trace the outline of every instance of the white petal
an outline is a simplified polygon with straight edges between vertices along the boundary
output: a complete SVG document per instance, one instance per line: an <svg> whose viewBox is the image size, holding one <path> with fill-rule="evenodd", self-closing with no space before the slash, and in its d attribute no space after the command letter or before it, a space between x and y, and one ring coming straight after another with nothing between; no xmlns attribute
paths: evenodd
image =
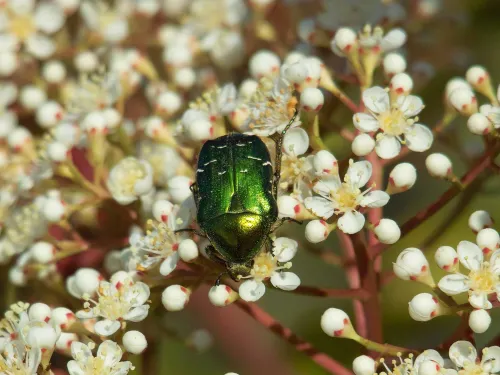
<svg viewBox="0 0 500 375"><path fill-rule="evenodd" d="M41 349L37 348L31 348L27 354L27 367L33 372L31 373L36 373L39 366L42 358L42 354Z"/></svg>
<svg viewBox="0 0 500 375"><path fill-rule="evenodd" d="M454 295L462 293L469 290L469 280L467 276L460 274L451 274L445 276L439 281L438 286L443 292L449 295Z"/></svg>
<svg viewBox="0 0 500 375"><path fill-rule="evenodd" d="M346 176L348 177L349 183L359 188L364 186L369 180L372 174L372 166L370 162L366 161L360 161L352 164L348 169Z"/></svg>
<svg viewBox="0 0 500 375"><path fill-rule="evenodd" d="M472 292L469 296L469 303L470 303L472 307L479 309L483 309L487 310L492 308L492 304L488 299L488 295L487 293L477 292Z"/></svg>
<svg viewBox="0 0 500 375"><path fill-rule="evenodd" d="M397 104L400 110L404 113L406 117L413 117L420 113L424 107L422 99L420 97L412 95L406 96L399 96L397 100Z"/></svg>
<svg viewBox="0 0 500 375"><path fill-rule="evenodd" d="M437 351L432 349L428 349L423 352L415 359L414 366L414 370L416 374L419 374L418 369L421 364L426 361L433 361L440 365L441 366L443 366L444 362L443 358L442 357Z"/></svg>
<svg viewBox="0 0 500 375"><path fill-rule="evenodd" d="M36 26L38 30L42 31L48 34L52 34L58 30L63 26L65 20L65 16L63 11L60 6L54 3L40 3L36 8L34 17Z"/></svg>
<svg viewBox="0 0 500 375"><path fill-rule="evenodd" d="M114 334L120 327L120 322L115 320L111 320L105 319L95 323L94 327L94 331L98 334L102 336L108 336Z"/></svg>
<svg viewBox="0 0 500 375"><path fill-rule="evenodd" d="M123 318L126 320L134 322L139 322L143 320L147 317L149 310L149 305L143 305L138 307L134 308L124 315Z"/></svg>
<svg viewBox="0 0 500 375"><path fill-rule="evenodd" d="M271 277L270 281L271 281L272 285L283 290L288 291L295 290L300 284L300 279L295 273L291 272L275 272Z"/></svg>
<svg viewBox="0 0 500 375"><path fill-rule="evenodd" d="M80 319L89 319L97 317L99 315L96 315L92 309L88 309L90 310L81 310L76 312L76 316Z"/></svg>
<svg viewBox="0 0 500 375"><path fill-rule="evenodd" d="M295 240L285 237L279 237L273 241L273 254L279 262L285 263L289 261L296 255L298 248L298 244Z"/></svg>
<svg viewBox="0 0 500 375"><path fill-rule="evenodd" d="M70 360L67 364L67 368L69 375L85 375L86 373L81 367L79 363L78 362L74 360Z"/></svg>
<svg viewBox="0 0 500 375"><path fill-rule="evenodd" d="M500 372L500 346L493 346L491 347L484 348L481 363L484 370L488 373L494 374L495 373Z"/></svg>
<svg viewBox="0 0 500 375"><path fill-rule="evenodd" d="M386 111L390 109L390 105L389 96L387 92L381 87L376 86L376 87L369 88L364 91L362 95L363 100L364 104L371 112L376 113L381 113Z"/></svg>
<svg viewBox="0 0 500 375"><path fill-rule="evenodd" d="M480 248L475 244L469 241L461 241L457 247L457 251L461 264L465 267L470 270L479 270L483 261L483 254Z"/></svg>
<svg viewBox="0 0 500 375"><path fill-rule="evenodd" d="M170 274L176 267L179 259L179 255L176 251L175 253L165 259L162 263L159 271L161 275L166 276Z"/></svg>
<svg viewBox="0 0 500 375"><path fill-rule="evenodd" d="M8 52L10 51L14 51L18 48L19 42L18 38L14 35L10 33L0 33L0 51L4 51Z"/></svg>
<svg viewBox="0 0 500 375"><path fill-rule="evenodd" d="M113 370L110 373L110 375L127 375L131 369L132 367L132 363L128 361L124 361L126 362L120 362L114 366Z"/></svg>
<svg viewBox="0 0 500 375"><path fill-rule="evenodd" d="M148 285L142 282L136 282L130 290L130 296L128 293L125 297L128 301L132 302L132 306L135 307L142 305L149 299L150 294L150 290Z"/></svg>
<svg viewBox="0 0 500 375"><path fill-rule="evenodd" d="M110 368L117 364L120 360L122 356L122 350L118 344L110 340L107 340L102 343L99 346L96 357L102 358L104 361L104 367Z"/></svg>
<svg viewBox="0 0 500 375"><path fill-rule="evenodd" d="M428 150L432 146L433 140L433 134L431 130L425 126L417 123L405 131L405 138L407 142L407 147L411 150L417 152L423 152Z"/></svg>
<svg viewBox="0 0 500 375"><path fill-rule="evenodd" d="M383 191L377 190L376 191L372 191L365 195L359 204L364 207L369 207L373 208L385 206L388 202L390 198L389 194Z"/></svg>
<svg viewBox="0 0 500 375"><path fill-rule="evenodd" d="M379 129L379 122L373 115L364 113L356 113L353 117L353 122L356 128L364 132L371 132L375 131Z"/></svg>
<svg viewBox="0 0 500 375"><path fill-rule="evenodd" d="M358 212L354 211L352 212L346 212L343 216L339 218L338 223L338 227L345 233L349 234L353 234L359 232L363 228L365 221L365 217Z"/></svg>
<svg viewBox="0 0 500 375"><path fill-rule="evenodd" d="M456 366L460 367L464 367L464 362L471 363L475 363L477 356L477 352L474 346L470 342L466 341L457 341L450 346L449 351L449 356L452 361Z"/></svg>
<svg viewBox="0 0 500 375"><path fill-rule="evenodd" d="M93 357L91 352L87 345L77 341L73 341L71 345L71 353L73 358L81 358L81 362L86 362L89 358Z"/></svg>
<svg viewBox="0 0 500 375"><path fill-rule="evenodd" d="M335 206L332 202L324 198L315 196L317 197L310 197L306 198L304 202L307 209L308 209L316 215L324 219L327 219L333 215Z"/></svg>
<svg viewBox="0 0 500 375"><path fill-rule="evenodd" d="M325 176L320 179L313 187L313 190L317 193L323 196L328 197L331 191L337 191L341 186L341 181L338 175L331 175L329 176Z"/></svg>
<svg viewBox="0 0 500 375"><path fill-rule="evenodd" d="M246 280L240 285L239 290L239 294L242 299L248 302L254 302L260 299L264 295L266 290L265 286L262 282L253 280Z"/></svg>
<svg viewBox="0 0 500 375"><path fill-rule="evenodd" d="M52 55L56 51L56 46L54 42L49 38L43 35L39 34L34 34L27 38L25 44L27 49L31 54L40 59L45 59Z"/></svg>
<svg viewBox="0 0 500 375"><path fill-rule="evenodd" d="M383 51L388 51L400 48L406 42L407 36L406 32L399 28L390 31L384 36L381 43L381 47Z"/></svg>
<svg viewBox="0 0 500 375"><path fill-rule="evenodd" d="M296 156L304 154L308 150L309 146L309 138L307 133L304 129L300 128L295 128L288 131L285 136L283 140L283 151L290 155L296 155Z"/></svg>
<svg viewBox="0 0 500 375"><path fill-rule="evenodd" d="M376 141L375 150L378 156L383 159L391 159L399 155L401 149L401 145L398 139L394 136L385 134L382 134L377 137Z"/></svg>
<svg viewBox="0 0 500 375"><path fill-rule="evenodd" d="M499 275L500 273L500 249L496 250L495 250L491 256L490 261L490 267L491 271L497 275Z"/></svg>

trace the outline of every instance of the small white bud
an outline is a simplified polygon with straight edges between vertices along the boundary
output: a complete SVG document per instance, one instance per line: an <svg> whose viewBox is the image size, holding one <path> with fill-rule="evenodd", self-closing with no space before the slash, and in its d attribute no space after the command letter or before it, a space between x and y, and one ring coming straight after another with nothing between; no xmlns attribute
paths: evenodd
<svg viewBox="0 0 500 375"><path fill-rule="evenodd" d="M208 118L198 118L193 121L187 124L186 125L186 133L189 138L194 141L204 141L213 137L214 131L213 126L211 122Z"/></svg>
<svg viewBox="0 0 500 375"><path fill-rule="evenodd" d="M148 345L145 335L139 331L134 330L128 331L123 335L122 342L124 347L127 352L134 354L140 354L145 351Z"/></svg>
<svg viewBox="0 0 500 375"><path fill-rule="evenodd" d="M239 88L239 95L243 98L247 99L251 98L253 94L257 91L258 87L258 83L256 80L252 79L245 79L241 84Z"/></svg>
<svg viewBox="0 0 500 375"><path fill-rule="evenodd" d="M470 215L468 222L469 228L476 233L485 228L491 227L493 224L493 220L488 212L483 210L479 210L474 212Z"/></svg>
<svg viewBox="0 0 500 375"><path fill-rule="evenodd" d="M465 89L471 91L472 91L472 88L463 78L459 77L455 77L448 81L445 88L445 98L449 98L452 92L459 89Z"/></svg>
<svg viewBox="0 0 500 375"><path fill-rule="evenodd" d="M162 294L162 302L164 306L167 311L179 311L183 309L188 302L191 293L190 290L180 285L171 285L164 290Z"/></svg>
<svg viewBox="0 0 500 375"><path fill-rule="evenodd" d="M301 213L302 207L300 203L297 199L287 195L282 195L278 197L277 205L278 204L279 217L281 218L286 217L295 218L297 214Z"/></svg>
<svg viewBox="0 0 500 375"><path fill-rule="evenodd" d="M304 154L308 150L309 146L309 137L306 131L299 127L290 130L287 132L283 140L283 150L286 154L298 156Z"/></svg>
<svg viewBox="0 0 500 375"><path fill-rule="evenodd" d="M236 300L240 296L232 288L224 284L220 284L220 285L212 287L209 291L208 297L210 301L214 306L221 307L226 306L230 304Z"/></svg>
<svg viewBox="0 0 500 375"><path fill-rule="evenodd" d="M430 274L429 265L428 260L420 249L416 248L407 248L400 253L396 261L393 265L393 270L397 277L404 280L417 280L421 279Z"/></svg>
<svg viewBox="0 0 500 375"><path fill-rule="evenodd" d="M58 336L56 332L52 326L46 323L42 325L35 325L30 328L25 338L27 344L32 347L43 349L52 350L55 346Z"/></svg>
<svg viewBox="0 0 500 375"><path fill-rule="evenodd" d="M361 355L361 356L356 357L353 362L352 368L355 375L372 375L375 373L376 367L376 362L370 357L365 355Z"/></svg>
<svg viewBox="0 0 500 375"><path fill-rule="evenodd" d="M450 159L445 155L441 153L434 153L426 157L425 164L427 169L430 175L435 177L444 178L449 177L452 173L452 164Z"/></svg>
<svg viewBox="0 0 500 375"><path fill-rule="evenodd" d="M42 209L42 213L47 221L54 223L58 222L64 218L66 212L66 208L62 201L59 199L48 198L45 202Z"/></svg>
<svg viewBox="0 0 500 375"><path fill-rule="evenodd" d="M365 133L361 133L355 137L351 145L352 151L355 155L360 156L365 156L369 154L374 149L375 145L375 141L370 135Z"/></svg>
<svg viewBox="0 0 500 375"><path fill-rule="evenodd" d="M38 263L44 264L49 262L53 260L56 250L54 246L50 243L42 241L38 241L31 246L30 250L34 261Z"/></svg>
<svg viewBox="0 0 500 375"><path fill-rule="evenodd" d="M460 88L450 93L448 98L451 105L461 114L465 116L470 116L477 112L477 100L475 95L473 91L468 89Z"/></svg>
<svg viewBox="0 0 500 375"><path fill-rule="evenodd" d="M192 195L190 188L192 181L188 177L184 176L176 176L168 180L168 193L170 194L171 198L174 203L179 204L183 202Z"/></svg>
<svg viewBox="0 0 500 375"><path fill-rule="evenodd" d="M99 272L94 269L90 268L80 268L75 274L69 277L66 281L66 287L69 293L76 298L82 298L83 295L88 295L92 296L97 289L102 278Z"/></svg>
<svg viewBox="0 0 500 375"><path fill-rule="evenodd" d="M183 103L182 98L178 93L171 91L165 91L158 96L156 100L156 110L160 112L160 114L164 114L169 116L177 112L181 108Z"/></svg>
<svg viewBox="0 0 500 375"><path fill-rule="evenodd" d="M199 256L199 252L197 244L192 240L190 239L184 239L179 243L178 252L179 255L181 259L185 262L190 262L197 258Z"/></svg>
<svg viewBox="0 0 500 375"><path fill-rule="evenodd" d="M478 87L482 85L484 83L489 80L489 75L485 68L479 65L474 65L469 68L466 73L466 79L468 83L474 87Z"/></svg>
<svg viewBox="0 0 500 375"><path fill-rule="evenodd" d="M166 200L157 200L153 205L152 211L153 215L153 217L158 221L167 223L166 222L168 221L169 217L173 211L174 207L174 205L170 202Z"/></svg>
<svg viewBox="0 0 500 375"><path fill-rule="evenodd" d="M90 51L85 51L76 55L74 59L74 64L77 70L81 72L90 72L96 70L99 64L98 58L96 54Z"/></svg>
<svg viewBox="0 0 500 375"><path fill-rule="evenodd" d="M406 94L410 93L413 88L414 84L413 83L413 79L406 73L399 73L397 74L396 74L391 78L389 86L390 90L398 94Z"/></svg>
<svg viewBox="0 0 500 375"><path fill-rule="evenodd" d="M414 297L409 303L409 313L412 318L417 321L428 321L435 317L435 316L439 315L440 309L439 301L432 294L426 293L420 293Z"/></svg>
<svg viewBox="0 0 500 375"><path fill-rule="evenodd" d="M441 367L438 363L433 360L424 360L420 365L418 369L418 374L416 375L437 375L442 374ZM456 372L452 372L453 374Z"/></svg>
<svg viewBox="0 0 500 375"><path fill-rule="evenodd" d="M352 327L350 319L348 315L342 310L335 308L329 308L322 315L320 324L323 331L328 335L332 337L351 337L353 333L356 333Z"/></svg>
<svg viewBox="0 0 500 375"><path fill-rule="evenodd" d="M407 64L405 58L401 54L397 53L389 53L384 58L383 63L384 73L389 77L395 76L393 75L404 72L407 68Z"/></svg>
<svg viewBox="0 0 500 375"><path fill-rule="evenodd" d="M454 248L447 246L441 246L436 250L435 257L436 264L442 269L448 272L452 272L458 265L458 255Z"/></svg>
<svg viewBox="0 0 500 375"><path fill-rule="evenodd" d="M324 241L328 236L330 232L328 225L324 220L313 220L308 222L305 229L305 236L308 241L312 243L318 243Z"/></svg>
<svg viewBox="0 0 500 375"><path fill-rule="evenodd" d="M19 98L21 105L25 108L29 110L34 110L40 107L47 99L47 95L45 91L36 86L32 85L27 85L21 89Z"/></svg>
<svg viewBox="0 0 500 375"><path fill-rule="evenodd" d="M36 112L36 119L39 125L44 128L50 128L58 124L58 123L63 117L63 109L60 104L54 101L48 101L39 107Z"/></svg>
<svg viewBox="0 0 500 375"><path fill-rule="evenodd" d="M66 145L60 142L52 142L47 145L47 154L50 159L51 160L55 162L61 162L66 160L68 156L69 149Z"/></svg>
<svg viewBox="0 0 500 375"><path fill-rule="evenodd" d="M492 125L488 118L484 114L480 113L473 113L469 118L467 122L467 126L470 132L474 134L480 135L484 135L489 133L492 129Z"/></svg>
<svg viewBox="0 0 500 375"><path fill-rule="evenodd" d="M31 321L40 321L47 322L51 319L52 309L47 305L43 303L35 303L30 306L28 311L28 315Z"/></svg>
<svg viewBox="0 0 500 375"><path fill-rule="evenodd" d="M324 96L321 90L317 88L310 87L306 87L302 92L300 98L300 104L303 109L308 112L317 112L323 107L324 101Z"/></svg>
<svg viewBox="0 0 500 375"><path fill-rule="evenodd" d="M196 81L196 74L194 70L192 68L188 67L183 67L185 68L178 69L174 74L174 75L173 79L176 86L183 90L187 90L191 89L194 85Z"/></svg>
<svg viewBox="0 0 500 375"><path fill-rule="evenodd" d="M63 82L66 77L66 69L62 62L55 60L45 63L42 69L42 75L45 80L50 84L59 84Z"/></svg>
<svg viewBox="0 0 500 375"><path fill-rule="evenodd" d="M344 54L349 53L353 48L357 41L357 34L353 29L349 28L341 28L337 30L331 43L331 47L333 52L341 56Z"/></svg>
<svg viewBox="0 0 500 375"><path fill-rule="evenodd" d="M390 173L389 177L389 181L391 192L400 192L405 191L413 187L416 181L417 177L417 172L415 167L410 163L400 163L394 167Z"/></svg>
<svg viewBox="0 0 500 375"><path fill-rule="evenodd" d="M23 268L14 266L10 268L8 274L8 278L9 282L16 286L20 287L21 286L25 286L27 282L27 278L26 273L25 273ZM1 54L0 57L1 59ZM0 70L1 72L1 67Z"/></svg>
<svg viewBox="0 0 500 375"><path fill-rule="evenodd" d="M380 242L386 244L392 244L396 243L399 239L401 235L401 231L398 225L394 220L383 218L376 224L374 228L374 232Z"/></svg>
<svg viewBox="0 0 500 375"><path fill-rule="evenodd" d="M16 70L19 65L19 60L16 53L9 51L5 51L0 52L0 77L6 77L12 74Z"/></svg>
<svg viewBox="0 0 500 375"><path fill-rule="evenodd" d="M272 77L278 74L281 63L280 59L275 53L268 50L261 50L252 55L249 61L249 68L250 74L253 78L258 80L264 77Z"/></svg>
<svg viewBox="0 0 500 375"><path fill-rule="evenodd" d="M313 160L313 164L316 174L320 176L324 175L333 174L338 174L338 164L337 160L334 155L329 152L330 151L322 150L315 154Z"/></svg>
<svg viewBox="0 0 500 375"><path fill-rule="evenodd" d="M17 152L22 151L24 147L32 142L32 135L29 130L23 127L17 127L12 130L9 134L7 138L7 142L10 148Z"/></svg>
<svg viewBox="0 0 500 375"><path fill-rule="evenodd" d="M479 334L483 333L487 331L490 325L492 320L490 314L486 310L482 309L478 309L471 312L469 316L469 326L475 333Z"/></svg>
<svg viewBox="0 0 500 375"><path fill-rule="evenodd" d="M101 112L105 119L106 123L106 124L109 129L114 129L118 127L122 121L122 116L120 112L114 108L106 108Z"/></svg>
<svg viewBox="0 0 500 375"><path fill-rule="evenodd" d="M495 230L491 228L486 228L479 231L476 238L476 242L478 246L482 249L484 255L488 255L492 252L499 248L500 248L500 237L499 233Z"/></svg>
<svg viewBox="0 0 500 375"><path fill-rule="evenodd" d="M57 307L52 310L52 322L57 326L65 330L69 328L75 321L76 323L76 317L74 313L70 310L68 308L62 307Z"/></svg>
<svg viewBox="0 0 500 375"><path fill-rule="evenodd" d="M77 335L73 333L61 332L59 337L56 342L55 346L58 351L64 353L68 353L70 356L71 344L74 342L79 340L78 335Z"/></svg>

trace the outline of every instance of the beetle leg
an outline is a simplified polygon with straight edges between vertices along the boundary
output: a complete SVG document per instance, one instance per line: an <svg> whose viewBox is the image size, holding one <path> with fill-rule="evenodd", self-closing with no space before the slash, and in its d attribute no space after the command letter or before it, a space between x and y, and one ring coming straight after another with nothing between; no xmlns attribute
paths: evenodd
<svg viewBox="0 0 500 375"><path fill-rule="evenodd" d="M226 262L221 258L219 254L212 245L208 245L205 249L205 253L206 253L210 260L214 261L214 262L224 266L225 268L226 266Z"/></svg>
<svg viewBox="0 0 500 375"><path fill-rule="evenodd" d="M193 194L194 199L196 207L198 210L199 196L199 191L198 186L196 182L194 182L194 183L190 185L190 189Z"/></svg>
<svg viewBox="0 0 500 375"><path fill-rule="evenodd" d="M179 229L174 231L174 233L178 233L187 232L193 233L201 237L206 238L208 237L203 233L196 229L188 228L184 228L186 229Z"/></svg>
<svg viewBox="0 0 500 375"><path fill-rule="evenodd" d="M300 221L299 221L289 217L283 217L276 222L274 226L271 230L270 232L272 233L273 232L280 228L285 222L293 222L301 225L304 222Z"/></svg>
<svg viewBox="0 0 500 375"><path fill-rule="evenodd" d="M278 188L281 175L282 148L283 142L284 137L286 133L295 121L298 114L298 112L296 109L295 112L289 123L286 126L281 133L278 138L274 138L276 145L276 152L275 169L273 185L273 196L277 201L278 195Z"/></svg>

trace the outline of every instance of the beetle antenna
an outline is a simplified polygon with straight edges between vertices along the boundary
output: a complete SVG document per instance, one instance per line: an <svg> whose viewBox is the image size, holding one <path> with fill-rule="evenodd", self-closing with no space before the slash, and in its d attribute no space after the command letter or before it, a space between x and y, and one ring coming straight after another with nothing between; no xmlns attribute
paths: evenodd
<svg viewBox="0 0 500 375"><path fill-rule="evenodd" d="M225 271L226 272L221 273L218 277L215 282L215 286L219 286L222 278L225 275L229 275L229 272Z"/></svg>

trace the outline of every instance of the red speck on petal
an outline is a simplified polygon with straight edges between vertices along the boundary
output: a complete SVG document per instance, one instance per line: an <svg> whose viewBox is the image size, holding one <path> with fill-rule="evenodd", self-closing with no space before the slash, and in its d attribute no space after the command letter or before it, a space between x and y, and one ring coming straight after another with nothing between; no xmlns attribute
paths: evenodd
<svg viewBox="0 0 500 375"><path fill-rule="evenodd" d="M438 303L438 299L436 297L432 297L432 299L437 305Z"/></svg>
<svg viewBox="0 0 500 375"><path fill-rule="evenodd" d="M100 281L104 280L104 278L101 274L100 276L99 274L98 279Z"/></svg>
<svg viewBox="0 0 500 375"><path fill-rule="evenodd" d="M50 317L48 316L43 320L47 323L48 323L50 319Z"/></svg>
<svg viewBox="0 0 500 375"><path fill-rule="evenodd" d="M323 172L328 174L329 173L332 171L329 169L323 169Z"/></svg>
<svg viewBox="0 0 500 375"><path fill-rule="evenodd" d="M477 84L481 84L485 81L485 77L484 76L480 77L477 81Z"/></svg>
<svg viewBox="0 0 500 375"><path fill-rule="evenodd" d="M12 333L11 332L10 337L11 340L15 340L17 337L17 333Z"/></svg>
<svg viewBox="0 0 500 375"><path fill-rule="evenodd" d="M427 266L425 265L424 264L421 268L421 272L425 272L427 270Z"/></svg>
<svg viewBox="0 0 500 375"><path fill-rule="evenodd" d="M378 46L374 46L372 49L373 52L378 53L381 51L381 47L377 45Z"/></svg>
<svg viewBox="0 0 500 375"><path fill-rule="evenodd" d="M391 177L390 176L389 181L390 185L394 186L395 184L395 182L393 178Z"/></svg>
<svg viewBox="0 0 500 375"><path fill-rule="evenodd" d="M278 66L273 66L271 70L273 72L277 72L279 68Z"/></svg>
<svg viewBox="0 0 500 375"><path fill-rule="evenodd" d="M307 105L305 105L304 108L306 111L310 111L311 109L311 107Z"/></svg>
<svg viewBox="0 0 500 375"><path fill-rule="evenodd" d="M309 76L304 80L307 82L311 82L312 80L313 79Z"/></svg>
<svg viewBox="0 0 500 375"><path fill-rule="evenodd" d="M458 262L458 257L455 257L453 261L453 264L457 264Z"/></svg>
<svg viewBox="0 0 500 375"><path fill-rule="evenodd" d="M179 245L180 244L177 243L173 244L172 249L173 251L177 251L179 247Z"/></svg>
<svg viewBox="0 0 500 375"><path fill-rule="evenodd" d="M345 52L349 52L351 50L352 46L353 45L349 44L345 46L344 50Z"/></svg>
<svg viewBox="0 0 500 375"><path fill-rule="evenodd" d="M489 253L491 250L488 248L486 247L482 249L483 254L485 254L485 255Z"/></svg>
<svg viewBox="0 0 500 375"><path fill-rule="evenodd" d="M225 286L225 289L227 293L231 293L232 289L228 286Z"/></svg>
<svg viewBox="0 0 500 375"><path fill-rule="evenodd" d="M324 105L321 104L319 105L315 108L315 111L319 111L322 107Z"/></svg>
<svg viewBox="0 0 500 375"><path fill-rule="evenodd" d="M216 116L215 115L211 115L209 119L210 119L211 122L215 122L216 120Z"/></svg>
<svg viewBox="0 0 500 375"><path fill-rule="evenodd" d="M66 348L71 348L71 345L74 340L68 340L66 346L68 347Z"/></svg>
<svg viewBox="0 0 500 375"><path fill-rule="evenodd" d="M161 217L162 222L167 222L168 219L168 215L164 214L162 214Z"/></svg>
<svg viewBox="0 0 500 375"><path fill-rule="evenodd" d="M489 127L488 129L487 127L483 132L484 135L488 134L490 131Z"/></svg>
<svg viewBox="0 0 500 375"><path fill-rule="evenodd" d="M401 94L405 92L404 91L403 88L399 87L401 88L398 88L395 90L397 94Z"/></svg>
<svg viewBox="0 0 500 375"><path fill-rule="evenodd" d="M435 317L437 313L435 312L437 311L433 311L432 313L431 311L430 317Z"/></svg>
<svg viewBox="0 0 500 375"><path fill-rule="evenodd" d="M41 351L43 353L44 353L48 350L46 348L42 348Z"/></svg>
<svg viewBox="0 0 500 375"><path fill-rule="evenodd" d="M211 138L214 134L214 129L215 128L211 127L209 133L210 131L210 136Z"/></svg>
<svg viewBox="0 0 500 375"><path fill-rule="evenodd" d="M67 328L67 325L64 323L60 325L60 328L64 330Z"/></svg>
<svg viewBox="0 0 500 375"><path fill-rule="evenodd" d="M298 83L294 83L293 86L297 91L300 87L300 85Z"/></svg>
<svg viewBox="0 0 500 375"><path fill-rule="evenodd" d="M63 116L61 112L57 112L55 115L56 120L60 121L61 120Z"/></svg>
<svg viewBox="0 0 500 375"><path fill-rule="evenodd" d="M349 324L349 320L346 318L345 317L343 321L344 325L348 325Z"/></svg>
<svg viewBox="0 0 500 375"><path fill-rule="evenodd" d="M116 283L115 286L117 289L120 289L123 285L120 281Z"/></svg>
<svg viewBox="0 0 500 375"><path fill-rule="evenodd" d="M449 270L450 266L451 265L444 265L442 268L445 270Z"/></svg>
<svg viewBox="0 0 500 375"><path fill-rule="evenodd" d="M471 103L476 103L477 101L476 97L473 97Z"/></svg>
<svg viewBox="0 0 500 375"><path fill-rule="evenodd" d="M436 370L439 371L440 369L440 367L437 363L436 365Z"/></svg>
<svg viewBox="0 0 500 375"><path fill-rule="evenodd" d="M224 305L228 305L230 302L229 298L228 300L227 298L224 302Z"/></svg>
<svg viewBox="0 0 500 375"><path fill-rule="evenodd" d="M187 293L188 291L185 287L181 286L180 288L182 292Z"/></svg>
<svg viewBox="0 0 500 375"><path fill-rule="evenodd" d="M301 208L299 204L298 204L294 206L294 210L295 214L298 214L301 210Z"/></svg>
<svg viewBox="0 0 500 375"><path fill-rule="evenodd" d="M410 276L409 279L413 281L417 280L417 277L415 276Z"/></svg>
<svg viewBox="0 0 500 375"><path fill-rule="evenodd" d="M334 331L334 336L338 336L337 337L342 335L343 333L343 328L342 330L338 330Z"/></svg>

